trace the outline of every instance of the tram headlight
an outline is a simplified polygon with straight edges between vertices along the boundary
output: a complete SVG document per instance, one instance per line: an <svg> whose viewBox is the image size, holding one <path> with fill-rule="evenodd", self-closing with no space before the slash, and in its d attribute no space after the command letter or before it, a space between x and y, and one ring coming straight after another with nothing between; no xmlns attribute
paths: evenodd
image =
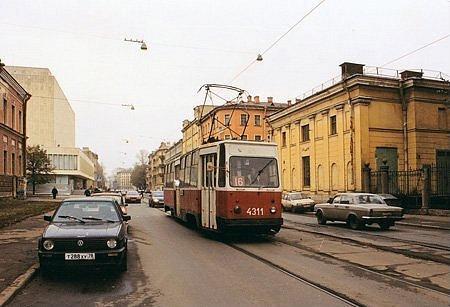
<svg viewBox="0 0 450 307"><path fill-rule="evenodd" d="M276 211L276 207L271 207L270 209L270 213L273 214L275 214L277 210Z"/></svg>
<svg viewBox="0 0 450 307"><path fill-rule="evenodd" d="M236 205L233 210L235 212L233 213L239 214L243 211L241 210L240 206Z"/></svg>

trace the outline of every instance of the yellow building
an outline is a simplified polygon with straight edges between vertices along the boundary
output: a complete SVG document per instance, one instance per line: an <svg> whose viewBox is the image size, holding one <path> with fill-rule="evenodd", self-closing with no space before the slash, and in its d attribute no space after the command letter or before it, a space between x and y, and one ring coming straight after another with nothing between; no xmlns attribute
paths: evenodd
<svg viewBox="0 0 450 307"><path fill-rule="evenodd" d="M185 119L183 122L182 135L183 133L182 144L182 152L183 154L191 151L201 145L201 139L199 126L199 122L200 118L207 114L210 110L214 109L214 105L206 105L202 106L198 106L194 108L194 120L190 121Z"/></svg>
<svg viewBox="0 0 450 307"><path fill-rule="evenodd" d="M131 183L131 176L132 170L122 169L116 173L116 176L117 188L121 190L130 190L134 189L134 188Z"/></svg>
<svg viewBox="0 0 450 307"><path fill-rule="evenodd" d="M278 144L282 174L283 189L287 191L305 191L320 199L336 192L347 191L363 191L362 175L364 166L368 165L375 171L385 162L391 170L419 169L423 164L442 163L449 163L450 155L450 122L449 115L450 101L449 96L450 82L441 80L444 74L409 71L398 72L393 70L367 67L359 64L343 63L341 76L314 90L306 98L296 100L296 103L270 117L274 141Z"/></svg>
<svg viewBox="0 0 450 307"><path fill-rule="evenodd" d="M260 141L270 141L271 136L269 133L270 127L267 121L268 116L287 107L287 104L274 103L272 97L267 97L267 102L260 101L259 96L255 96L253 100L251 96L247 96L247 101L231 102L216 107L208 112L200 119L201 127L201 144L211 140L238 139Z"/></svg>
<svg viewBox="0 0 450 307"><path fill-rule="evenodd" d="M147 171L148 169L147 178L147 189L151 191L156 190L162 190L164 185L164 166L165 156L170 147L170 144L162 142L158 148L151 153L148 157L149 161L148 162Z"/></svg>

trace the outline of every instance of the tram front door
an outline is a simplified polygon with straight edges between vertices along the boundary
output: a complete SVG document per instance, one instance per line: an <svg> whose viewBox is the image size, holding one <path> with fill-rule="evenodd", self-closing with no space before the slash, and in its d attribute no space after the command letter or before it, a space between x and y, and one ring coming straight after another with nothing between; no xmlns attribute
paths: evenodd
<svg viewBox="0 0 450 307"><path fill-rule="evenodd" d="M205 228L217 229L216 214L216 189L217 165L217 156L215 153L201 156L202 166L202 184L201 197L202 215L201 213L202 226Z"/></svg>

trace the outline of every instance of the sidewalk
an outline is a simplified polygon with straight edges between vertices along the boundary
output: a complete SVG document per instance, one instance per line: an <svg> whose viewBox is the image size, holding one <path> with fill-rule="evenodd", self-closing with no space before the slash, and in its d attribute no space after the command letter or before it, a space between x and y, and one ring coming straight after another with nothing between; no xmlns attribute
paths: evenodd
<svg viewBox="0 0 450 307"><path fill-rule="evenodd" d="M0 229L0 248L2 252L0 254L0 294L20 276L26 272L30 267L38 262L37 253L37 241L43 230L48 223L43 220L43 215L40 215L31 217L17 223Z"/></svg>
<svg viewBox="0 0 450 307"><path fill-rule="evenodd" d="M412 226L437 229L450 230L450 217L446 216L436 216L422 215L418 215L404 214L405 219L395 223L399 225Z"/></svg>

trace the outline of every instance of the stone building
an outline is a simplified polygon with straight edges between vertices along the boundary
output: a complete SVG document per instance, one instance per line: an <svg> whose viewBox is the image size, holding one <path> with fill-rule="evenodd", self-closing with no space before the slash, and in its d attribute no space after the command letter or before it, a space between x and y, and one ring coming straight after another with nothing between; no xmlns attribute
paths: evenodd
<svg viewBox="0 0 450 307"><path fill-rule="evenodd" d="M11 76L0 61L0 94L1 102L0 125L0 132L2 144L0 163L0 197L5 197L16 196L17 191L24 192L24 186L26 171L26 146L27 144L26 135L28 131L26 123L27 107L27 102L31 96L16 80L13 76Z"/></svg>
<svg viewBox="0 0 450 307"><path fill-rule="evenodd" d="M287 107L287 104L273 102L273 97L267 97L267 101L261 101L259 96L252 97L248 95L247 101L231 102L216 107L203 115L199 121L201 125L201 135L200 145L210 140L240 139L256 141L271 141L269 132L270 127L267 121L268 116Z"/></svg>
<svg viewBox="0 0 450 307"><path fill-rule="evenodd" d="M122 190L130 190L134 189L134 188L131 183L131 176L132 170L126 169L121 169L117 171L116 176L117 189Z"/></svg>
<svg viewBox="0 0 450 307"><path fill-rule="evenodd" d="M155 150L148 156L148 160L147 189L151 191L156 190L162 190L164 183L164 165L165 157L166 153L170 147L170 144L162 142L159 147Z"/></svg>
<svg viewBox="0 0 450 307"><path fill-rule="evenodd" d="M94 165L94 175L93 188L98 188L102 189L105 188L105 184L106 182L102 165L99 162L98 158L98 154L95 153L91 151L89 147L83 147L82 150L85 155L89 158Z"/></svg>
<svg viewBox="0 0 450 307"><path fill-rule="evenodd" d="M26 121L28 141L28 145L40 145L46 150L55 169L51 181L46 184L38 185L36 193L41 194L48 194L55 185L58 189L60 194L67 195L78 189L84 189L94 184L94 164L80 149L75 146L75 114L63 91L49 69L28 67L8 66L7 70L32 96L27 111Z"/></svg>
<svg viewBox="0 0 450 307"><path fill-rule="evenodd" d="M183 122L182 132L183 136L182 141L182 152L183 154L191 151L201 145L200 126L200 118L202 117L215 108L213 105L205 105L203 106L198 106L194 108L194 119L190 121L186 119Z"/></svg>
<svg viewBox="0 0 450 307"><path fill-rule="evenodd" d="M413 71L399 71L364 66L364 65L343 62L341 76L314 90L307 96L285 109L270 116L273 138L278 145L281 165L283 190L288 191L305 191L319 199L334 193L344 191L363 191L362 173L365 165L377 171L385 162L391 170L404 170L420 168L423 164L448 163L450 156L450 103L449 94L450 88L449 77L437 72Z"/></svg>

